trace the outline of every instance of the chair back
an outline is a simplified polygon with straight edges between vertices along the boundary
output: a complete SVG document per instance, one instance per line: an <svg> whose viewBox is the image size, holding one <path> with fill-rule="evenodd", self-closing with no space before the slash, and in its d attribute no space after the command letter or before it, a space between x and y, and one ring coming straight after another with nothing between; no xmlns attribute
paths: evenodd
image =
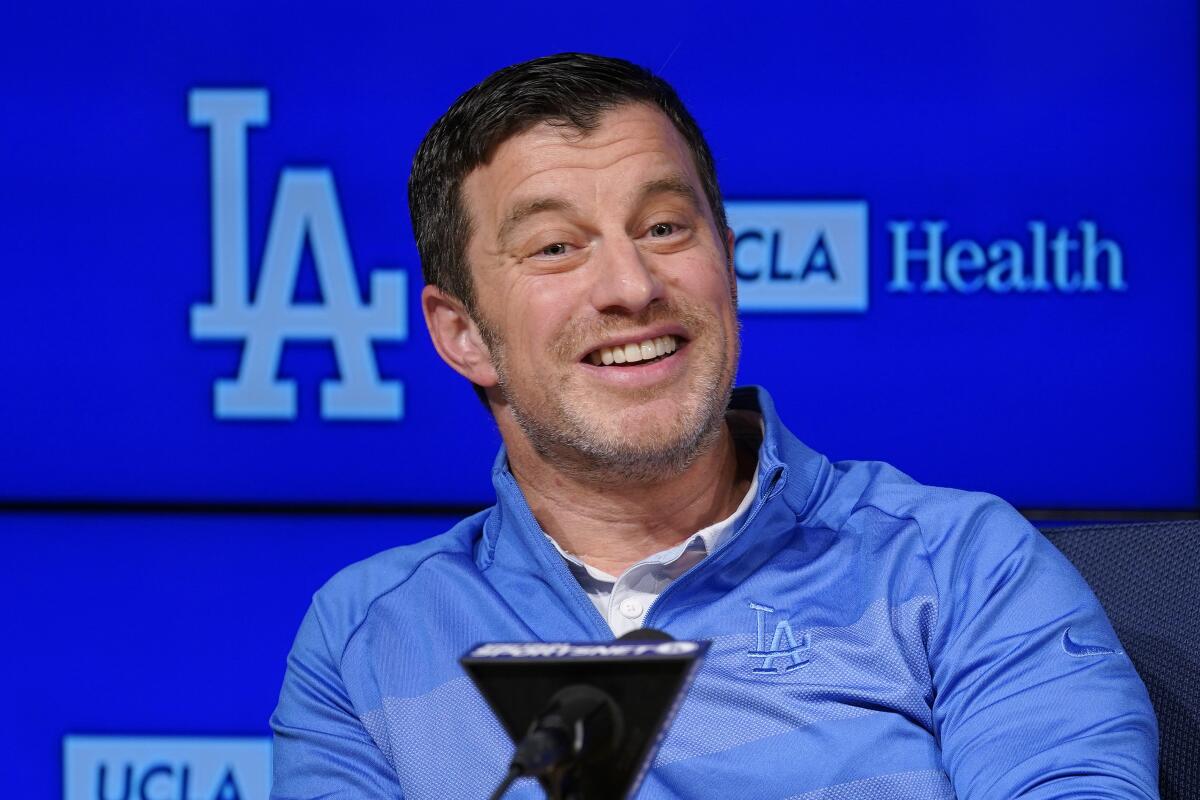
<svg viewBox="0 0 1200 800"><path fill-rule="evenodd" d="M1145 684L1158 718L1160 734L1160 790L1163 800L1200 797L1200 520L1049 528L1042 532L1076 566L1102 603L1123 646Z"/></svg>

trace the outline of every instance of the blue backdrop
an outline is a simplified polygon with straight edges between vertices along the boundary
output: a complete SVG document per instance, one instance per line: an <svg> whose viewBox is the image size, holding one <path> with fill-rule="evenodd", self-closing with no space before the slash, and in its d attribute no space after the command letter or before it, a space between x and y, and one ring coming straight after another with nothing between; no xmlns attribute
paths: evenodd
<svg viewBox="0 0 1200 800"><path fill-rule="evenodd" d="M743 296L765 298L775 309L745 308L741 382L767 384L793 431L832 458L884 458L924 482L991 491L1024 508L1197 508L1197 12L1194 2L1098 3L743 4L723 9L614 3L590 12L547 5L350 4L212 2L5 8L0 14L3 287L0 291L0 490L1 598L17 631L3 662L16 703L0 724L0 761L16 764L13 796L51 796L59 785L61 736L68 733L264 734L292 635L312 591L344 563L448 527L448 518L137 513L140 504L222 505L467 506L489 503L488 468L499 440L469 387L438 361L419 321L420 272L405 204L409 162L425 130L459 93L499 66L562 49L618 54L656 70L676 86L708 135L735 215ZM273 332L284 340L262 383L294 382L295 408L261 397L222 409L216 384L239 380L246 341ZM218 307L214 260L241 275L248 312L214 335L197 309ZM280 273L298 280L274 319L252 309L271 294L265 276L272 226L281 244ZM366 365L368 397L339 408L320 387ZM814 312L820 281L858 280L861 296ZM345 339L357 358L336 356L330 338L370 309L372 339ZM101 515L15 512L18 504L119 503ZM226 146L217 154L203 98L225 98ZM822 235L837 274L800 278ZM359 305L333 302L329 283L350 275ZM213 178L219 166L238 179L236 143L245 144L245 184ZM783 241L771 283L769 237ZM308 310L318 319L307 336L295 333ZM762 200L783 208L783 221L764 216ZM857 209L840 234L835 209Z"/></svg>
<svg viewBox="0 0 1200 800"><path fill-rule="evenodd" d="M466 384L439 363L419 322L419 267L407 216L405 186L410 158L429 124L466 88L499 65L561 48L604 51L647 64L675 83L712 140L726 194L732 199L863 202L869 256L851 267L866 271L869 305L862 313L746 312L742 381L767 384L798 435L833 457L885 458L925 482L991 490L1025 507L1194 507L1197 503L1196 8L1185 1L1142 7L1076 2L1030 5L814 6L742 8L723 27L695 12L627 8L586 20L533 7L507 16L395 5L369 9L218 3L6 13L35 15L6 26L1 66L9 77L4 124L6 285L0 296L0 337L7 343L0 425L7 457L0 462L0 498L484 504L491 495L485 477L497 438ZM270 421L217 417L213 383L237 377L243 339L202 334L192 311L213 301L212 125L189 119L189 94L204 89L255 90L266 108L266 121L245 129L246 189L222 194L222 209L244 202L246 285L257 289L273 212L285 205L282 174L318 170L332 181L359 293L403 270L408 286L369 344L380 379L403 384L403 411L358 421L334 420L320 401L320 383L339 373L328 339L285 339L277 372L295 383L295 417ZM942 258L957 241L962 264L1004 239L1021 248L1026 272L1061 230L1069 281L1040 290L923 291L929 223L942 223ZM298 247L297 304L320 301L312 247ZM895 291L897 226L905 226L911 291ZM1079 288L1088 225L1094 226L1097 287ZM1031 227L1041 224L1048 244L1036 248ZM763 260L752 248L739 248L740 260Z"/></svg>

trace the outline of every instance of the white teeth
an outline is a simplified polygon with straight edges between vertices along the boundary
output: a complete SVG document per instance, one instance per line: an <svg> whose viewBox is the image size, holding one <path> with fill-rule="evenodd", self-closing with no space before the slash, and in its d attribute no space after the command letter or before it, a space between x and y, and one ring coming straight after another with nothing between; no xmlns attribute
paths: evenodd
<svg viewBox="0 0 1200 800"><path fill-rule="evenodd" d="M651 339L644 340L640 342L601 348L589 354L587 358L591 363L598 366L615 364L636 363L645 360L649 360L675 352L678 347L676 337L671 334Z"/></svg>

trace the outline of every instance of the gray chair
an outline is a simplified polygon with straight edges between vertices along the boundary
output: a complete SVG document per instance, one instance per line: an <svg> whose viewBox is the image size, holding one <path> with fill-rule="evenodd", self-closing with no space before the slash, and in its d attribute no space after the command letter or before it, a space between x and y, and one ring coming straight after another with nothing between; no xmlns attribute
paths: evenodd
<svg viewBox="0 0 1200 800"><path fill-rule="evenodd" d="M1163 800L1200 797L1200 520L1167 522L1045 528L1042 532L1064 553L1086 579L1104 607L1124 647L1146 685L1158 718L1160 733L1160 789Z"/></svg>

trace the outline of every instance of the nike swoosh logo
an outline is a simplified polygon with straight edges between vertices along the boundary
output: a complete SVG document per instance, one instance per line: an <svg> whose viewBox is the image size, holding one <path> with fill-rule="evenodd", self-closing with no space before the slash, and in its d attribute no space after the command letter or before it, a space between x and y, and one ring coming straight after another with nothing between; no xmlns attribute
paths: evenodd
<svg viewBox="0 0 1200 800"><path fill-rule="evenodd" d="M1103 646L1082 644L1077 642L1070 637L1071 628L1069 627L1064 630L1061 641L1062 649L1069 655L1073 657L1084 657L1110 655L1122 654L1122 651Z"/></svg>

